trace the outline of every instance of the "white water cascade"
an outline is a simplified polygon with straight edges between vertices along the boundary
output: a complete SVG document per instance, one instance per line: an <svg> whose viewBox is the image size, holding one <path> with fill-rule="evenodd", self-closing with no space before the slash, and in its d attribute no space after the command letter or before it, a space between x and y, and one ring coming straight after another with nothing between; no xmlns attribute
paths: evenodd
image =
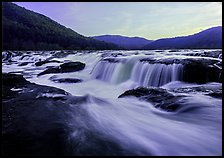
<svg viewBox="0 0 224 158"><path fill-rule="evenodd" d="M151 86L158 87L163 85L172 81L180 81L182 80L183 72L183 65L181 64L168 64L170 65L162 64L150 64L141 62L137 62L139 63L136 63L132 71L131 78L134 81L138 83L142 86L146 86L144 87Z"/></svg>
<svg viewBox="0 0 224 158"><path fill-rule="evenodd" d="M151 86L158 87L163 85L172 81L180 81L182 80L183 72L183 65L181 64L170 64L168 65L159 63L151 64L147 63L149 62L141 62L137 60L130 59L124 62L114 62L100 61L95 67L92 72L93 79L94 78L99 79L105 81L115 84L118 84L123 82L129 79L135 82L140 86L146 86L144 87Z"/></svg>
<svg viewBox="0 0 224 158"><path fill-rule="evenodd" d="M2 52L2 73L9 73L22 75L29 83L22 83L8 89L8 85L3 85L5 97L2 101L4 110L2 116L4 120L3 143L5 152L18 153L21 149L39 154L46 152L54 153L55 149L66 156L134 156L222 156L222 83L214 81L204 84L193 82L197 80L197 76L187 76L189 69L177 62L186 63L197 60L197 64L201 65L216 61L214 65L214 70L221 70L222 57L216 58L204 56L209 50L185 50L171 51L167 50L127 51L120 50L90 51L28 51L9 51ZM78 61L84 63L86 67L80 71L61 73L51 73L39 76L38 74L52 67L57 67L64 63ZM51 62L38 66L34 63L45 60L58 62ZM82 82L54 82L58 80L66 81L78 79ZM195 79L190 82L185 82L185 76ZM178 107L173 111L166 111L170 106ZM140 86L148 87L149 90L135 89ZM29 123L24 129L23 122ZM45 85L43 91L39 85ZM11 144L16 147L12 151ZM27 138L21 143L21 138ZM210 50L215 52L223 50ZM58 90L51 89L55 86ZM22 122L14 125L17 121ZM33 95L36 99L32 101ZM9 136L13 135L13 140Z"/></svg>

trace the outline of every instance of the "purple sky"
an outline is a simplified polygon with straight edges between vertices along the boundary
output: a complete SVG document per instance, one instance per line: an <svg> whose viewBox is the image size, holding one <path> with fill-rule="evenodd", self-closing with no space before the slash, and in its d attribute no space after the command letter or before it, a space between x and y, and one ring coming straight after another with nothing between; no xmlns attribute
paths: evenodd
<svg viewBox="0 0 224 158"><path fill-rule="evenodd" d="M86 36L90 36L108 34L117 34L127 36L138 36L153 40L161 38L180 36L182 36L196 33L202 30L215 26L222 26L222 2L13 2L18 5L45 15L65 26L70 28L79 33Z"/></svg>

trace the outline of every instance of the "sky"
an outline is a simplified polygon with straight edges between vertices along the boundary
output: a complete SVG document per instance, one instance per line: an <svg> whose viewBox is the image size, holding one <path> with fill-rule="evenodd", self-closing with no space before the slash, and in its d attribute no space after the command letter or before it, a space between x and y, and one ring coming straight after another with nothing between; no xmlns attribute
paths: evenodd
<svg viewBox="0 0 224 158"><path fill-rule="evenodd" d="M112 35L121 35L131 37L142 37L150 40L154 40L162 38L166 38L190 35L215 26L222 26L222 2L13 2L16 4L32 11L40 13L77 32L85 36L92 36L109 34Z"/></svg>

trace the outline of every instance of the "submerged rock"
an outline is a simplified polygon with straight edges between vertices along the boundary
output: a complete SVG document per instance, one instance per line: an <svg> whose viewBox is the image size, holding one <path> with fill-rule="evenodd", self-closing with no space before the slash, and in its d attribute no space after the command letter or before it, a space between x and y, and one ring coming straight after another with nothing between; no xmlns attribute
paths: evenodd
<svg viewBox="0 0 224 158"><path fill-rule="evenodd" d="M126 91L117 98L120 98L128 96L134 96L140 99L140 100L144 100L149 102L153 104L154 106L154 107L167 111L176 111L180 106L179 102L178 102L181 97L182 99L182 96L180 95L175 95L165 89L159 88L150 88L140 87L138 88Z"/></svg>
<svg viewBox="0 0 224 158"><path fill-rule="evenodd" d="M172 90L172 92L179 93L196 94L200 94L212 96L212 97L221 99L222 97L222 86L221 84L211 85L213 84L209 85L205 84L205 85L194 86L192 87L176 88Z"/></svg>
<svg viewBox="0 0 224 158"><path fill-rule="evenodd" d="M20 66L25 66L29 64L30 63L32 62L24 62L17 65Z"/></svg>
<svg viewBox="0 0 224 158"><path fill-rule="evenodd" d="M61 72L59 68L60 67L52 67L50 68L49 68L38 74L38 76L39 76L47 74L56 73L60 73Z"/></svg>
<svg viewBox="0 0 224 158"><path fill-rule="evenodd" d="M57 66L49 68L38 74L38 76L46 74L55 73L60 73L73 72L83 70L85 68L85 64L80 62L69 62L67 63L62 64L59 66Z"/></svg>
<svg viewBox="0 0 224 158"><path fill-rule="evenodd" d="M55 62L58 63L60 63L60 61L54 60L45 60L43 61L39 61L34 64L37 66L42 66L43 64Z"/></svg>
<svg viewBox="0 0 224 158"><path fill-rule="evenodd" d="M118 58L106 58L101 61L106 61L110 63L119 63L123 61L125 61Z"/></svg>
<svg viewBox="0 0 224 158"><path fill-rule="evenodd" d="M66 83L78 83L83 81L81 79L71 78L57 78L53 76L49 78L51 79L49 80L55 81L53 82Z"/></svg>
<svg viewBox="0 0 224 158"><path fill-rule="evenodd" d="M214 50L216 51L204 51L199 53L195 53L195 57L196 56L208 57L219 58L222 53L222 51L218 51Z"/></svg>

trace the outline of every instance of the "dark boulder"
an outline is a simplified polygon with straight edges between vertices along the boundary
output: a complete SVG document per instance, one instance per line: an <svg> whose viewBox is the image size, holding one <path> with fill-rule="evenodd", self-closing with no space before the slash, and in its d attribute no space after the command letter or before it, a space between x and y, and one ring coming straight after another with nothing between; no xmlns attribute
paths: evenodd
<svg viewBox="0 0 224 158"><path fill-rule="evenodd" d="M191 61L184 64L183 73L183 81L197 83L215 82L221 82L221 77L222 69L221 69L213 64L215 64L215 62L206 60L198 60L200 61L191 60Z"/></svg>
<svg viewBox="0 0 224 158"><path fill-rule="evenodd" d="M47 74L56 73L60 73L61 72L59 68L60 67L52 67L50 68L49 68L38 74L38 76L39 76Z"/></svg>
<svg viewBox="0 0 224 158"><path fill-rule="evenodd" d="M212 97L221 99L222 97L222 88L221 84L214 85L210 86L209 84L204 84L206 85L200 85L191 87L187 87L179 88L172 89L172 92L179 93L196 94L200 94L207 95Z"/></svg>
<svg viewBox="0 0 224 158"><path fill-rule="evenodd" d="M75 83L82 82L82 80L73 78L60 78L62 79L58 79L57 82L64 83Z"/></svg>
<svg viewBox="0 0 224 158"><path fill-rule="evenodd" d="M168 91L168 90L160 88L150 88L140 87L135 89L129 90L120 95L118 98L120 98L128 96L134 96L141 100L144 100L149 102L153 104L154 106L154 107L167 111L171 111L169 112L175 111L180 108L179 99L183 97L180 95L175 95Z"/></svg>
<svg viewBox="0 0 224 158"><path fill-rule="evenodd" d="M222 70L222 66L221 61L215 59L199 58L193 58L179 59L171 58L159 59L143 58L145 59L141 59L140 62L146 62L150 64L163 64L167 65L174 64L182 64L183 66L183 73L182 80L186 82L197 83L216 82L221 82Z"/></svg>
<svg viewBox="0 0 224 158"><path fill-rule="evenodd" d="M62 64L59 66L61 70L61 72L70 72L83 70L85 68L85 64L80 62L69 62L67 63Z"/></svg>
<svg viewBox="0 0 224 158"><path fill-rule="evenodd" d="M201 56L210 57L216 58L220 58L222 54L222 51L210 51L206 52L206 51L202 53Z"/></svg>
<svg viewBox="0 0 224 158"><path fill-rule="evenodd" d="M31 55L27 55L30 53L26 53L26 55L22 55L20 58L20 60L22 60L26 57L33 57Z"/></svg>
<svg viewBox="0 0 224 158"><path fill-rule="evenodd" d="M17 65L20 66L25 66L29 64L30 63L32 62L24 62Z"/></svg>
<svg viewBox="0 0 224 158"><path fill-rule="evenodd" d="M62 58L67 56L68 55L67 51L55 51L53 55L53 58Z"/></svg>
<svg viewBox="0 0 224 158"><path fill-rule="evenodd" d="M60 61L54 60L45 60L43 61L39 61L34 64L37 66L42 66L43 64L56 62L56 63L60 63Z"/></svg>
<svg viewBox="0 0 224 158"><path fill-rule="evenodd" d="M83 81L81 79L71 78L56 78L53 76L49 78L51 79L49 80L55 81L53 82L66 83L78 83Z"/></svg>
<svg viewBox="0 0 224 158"><path fill-rule="evenodd" d="M62 64L59 66L49 68L38 74L38 76L46 74L56 73L60 73L73 72L83 70L85 68L85 64L80 62L70 62Z"/></svg>
<svg viewBox="0 0 224 158"><path fill-rule="evenodd" d="M119 59L115 58L106 58L101 61L106 61L110 63L117 63L121 62Z"/></svg>
<svg viewBox="0 0 224 158"><path fill-rule="evenodd" d="M2 61L6 61L11 60L12 56L16 55L12 52L10 51L5 51L3 52L2 53Z"/></svg>
<svg viewBox="0 0 224 158"><path fill-rule="evenodd" d="M221 99L223 98L222 94L222 90L217 90L219 91L216 91L205 94L206 95L216 98Z"/></svg>
<svg viewBox="0 0 224 158"><path fill-rule="evenodd" d="M20 84L18 88L25 89L14 97L8 98L4 97L2 101L2 135L1 139L2 147L1 152L2 156L41 156L45 155L50 156L80 156L87 155L85 156L93 155L97 156L102 155L134 155L135 152L128 151L124 151L124 148L115 140L110 139L105 135L100 133L91 122L88 112L81 107L83 103L89 102L89 96L78 97L70 95L66 92L60 89L52 87L39 85L32 83L26 84L26 82L21 82L25 84ZM2 84L10 89L14 87L13 86ZM7 75L3 76L8 78ZM17 77L21 79L21 76Z"/></svg>
<svg viewBox="0 0 224 158"><path fill-rule="evenodd" d="M16 96L17 94L17 92L12 90L12 88L13 88L23 85L30 84L30 82L25 80L25 79L22 75L18 75L14 74L3 73L2 76L2 98L11 98Z"/></svg>
<svg viewBox="0 0 224 158"><path fill-rule="evenodd" d="M22 75L10 74L6 73L2 73L2 85L11 86L13 86L18 85L31 83L29 81L25 80L25 79Z"/></svg>
<svg viewBox="0 0 224 158"><path fill-rule="evenodd" d="M69 129L66 120L70 119L68 114L71 110L68 103L63 103L69 100L69 96L67 92L56 88L46 86L42 86L31 83L25 80L21 75L7 74L2 74L3 80L2 87L3 85L2 112L2 140L1 138L2 147L1 151L3 156L15 155L13 156L30 155L66 155L67 150L66 147L66 141L68 134ZM64 99L51 97L43 97L48 95L51 96L57 95L64 96ZM21 91L11 91L9 90L15 87L20 89L24 89ZM77 100L74 97L73 100Z"/></svg>

